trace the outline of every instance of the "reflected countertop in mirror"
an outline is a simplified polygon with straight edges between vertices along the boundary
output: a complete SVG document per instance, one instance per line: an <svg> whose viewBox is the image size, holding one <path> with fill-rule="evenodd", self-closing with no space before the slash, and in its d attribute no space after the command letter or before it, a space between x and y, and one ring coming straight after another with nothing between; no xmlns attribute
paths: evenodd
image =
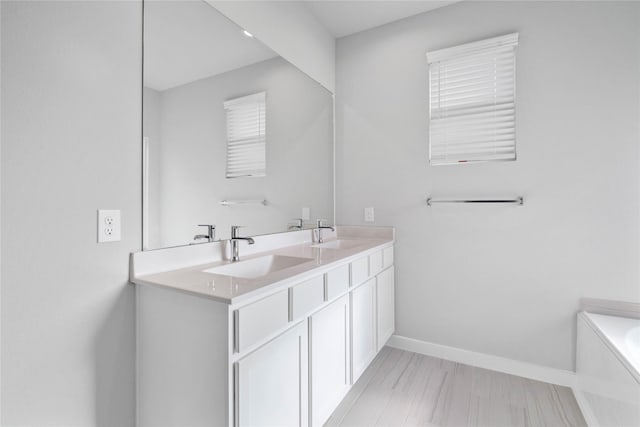
<svg viewBox="0 0 640 427"><path fill-rule="evenodd" d="M252 236L289 230L297 226L296 219L306 214L310 220L303 225L312 227L314 218L333 219L333 98L329 91L229 20L205 1L145 1L144 16L143 163L143 249L149 249L207 242L194 236L208 234L198 224L216 224L216 239L229 239L231 225L246 225L242 234ZM242 103L242 109L231 111L231 107ZM255 99L263 99L260 106Z"/></svg>

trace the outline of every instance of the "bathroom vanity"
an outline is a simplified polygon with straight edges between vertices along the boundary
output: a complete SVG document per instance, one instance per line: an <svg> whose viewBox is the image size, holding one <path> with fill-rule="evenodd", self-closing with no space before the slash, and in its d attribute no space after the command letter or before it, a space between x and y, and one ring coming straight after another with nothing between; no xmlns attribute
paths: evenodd
<svg viewBox="0 0 640 427"><path fill-rule="evenodd" d="M173 425L239 426L244 425L321 426L394 332L394 229L386 227L337 227L335 232L326 231L324 244L313 243L312 230L307 230L254 237L255 245L241 245L239 262L229 263L229 242L225 241L134 253L131 257L131 281L137 285L138 387L138 426Z"/></svg>

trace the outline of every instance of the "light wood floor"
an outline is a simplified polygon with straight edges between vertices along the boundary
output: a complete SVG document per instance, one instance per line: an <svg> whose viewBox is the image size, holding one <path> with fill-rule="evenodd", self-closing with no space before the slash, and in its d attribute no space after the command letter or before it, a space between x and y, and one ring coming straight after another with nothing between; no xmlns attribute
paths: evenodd
<svg viewBox="0 0 640 427"><path fill-rule="evenodd" d="M536 381L391 348L385 347L359 379L327 422L326 426L486 426L496 427L503 426L515 427L524 426L587 426L570 388Z"/></svg>

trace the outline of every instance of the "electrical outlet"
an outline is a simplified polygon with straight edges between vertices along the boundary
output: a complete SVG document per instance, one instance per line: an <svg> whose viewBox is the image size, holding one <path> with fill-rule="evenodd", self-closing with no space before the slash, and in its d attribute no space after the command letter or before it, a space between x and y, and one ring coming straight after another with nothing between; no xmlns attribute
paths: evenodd
<svg viewBox="0 0 640 427"><path fill-rule="evenodd" d="M120 210L98 210L98 220L97 225L98 239L98 243L121 241L121 217Z"/></svg>
<svg viewBox="0 0 640 427"><path fill-rule="evenodd" d="M368 207L364 209L364 221L367 222L374 222L374 207Z"/></svg>
<svg viewBox="0 0 640 427"><path fill-rule="evenodd" d="M308 207L303 207L302 209L301 218L306 221L308 221L310 218L310 208Z"/></svg>

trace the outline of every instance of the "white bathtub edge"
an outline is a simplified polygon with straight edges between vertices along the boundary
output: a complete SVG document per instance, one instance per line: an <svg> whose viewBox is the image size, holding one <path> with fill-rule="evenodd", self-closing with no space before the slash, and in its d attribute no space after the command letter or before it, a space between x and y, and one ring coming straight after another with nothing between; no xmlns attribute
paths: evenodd
<svg viewBox="0 0 640 427"><path fill-rule="evenodd" d="M627 359L615 341L626 335L627 328L637 328L637 319L618 316L595 314L582 311L577 316L576 367L576 384L573 391L585 419L590 427L605 425L635 426L640 424L640 381L638 381L637 371Z"/></svg>
<svg viewBox="0 0 640 427"><path fill-rule="evenodd" d="M605 331L601 327L594 318L592 313L585 312L583 311L578 314L579 318L582 318L587 326L591 328L600 338L607 347L640 385L640 372L632 365L628 359L629 356L623 353L618 345L614 343L611 337L607 335ZM595 314L598 316L611 316L609 315ZM611 317L617 317L616 315Z"/></svg>

